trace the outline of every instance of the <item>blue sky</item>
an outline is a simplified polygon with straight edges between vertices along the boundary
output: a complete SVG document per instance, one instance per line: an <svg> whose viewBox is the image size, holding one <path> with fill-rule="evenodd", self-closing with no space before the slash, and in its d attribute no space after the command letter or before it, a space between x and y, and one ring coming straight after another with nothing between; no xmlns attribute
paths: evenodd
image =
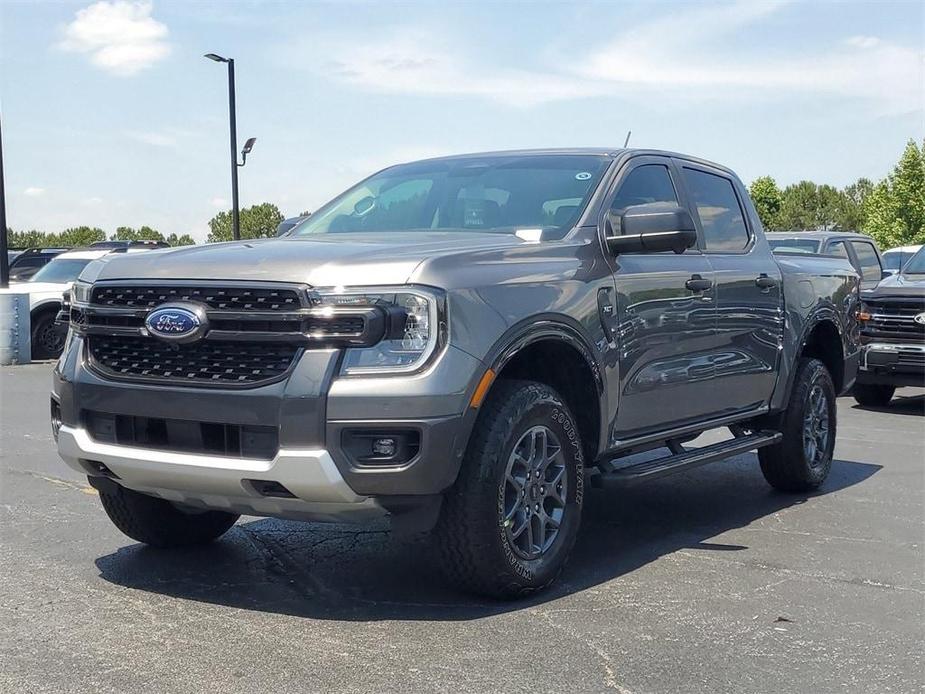
<svg viewBox="0 0 925 694"><path fill-rule="evenodd" d="M805 178L842 186L861 176L880 178L888 172L909 137L925 138L925 2L423 2L419 3L175 2L2 2L0 6L0 87L9 225L53 231L77 224L151 226L204 239L209 217L230 204L225 67L200 57L210 51L236 58L239 143L254 135L259 142L241 174L242 206L271 200L287 215L312 209L363 176L389 163L444 153L541 146L620 145L631 128L633 145L689 152L728 164L746 180L770 173L783 185Z"/></svg>

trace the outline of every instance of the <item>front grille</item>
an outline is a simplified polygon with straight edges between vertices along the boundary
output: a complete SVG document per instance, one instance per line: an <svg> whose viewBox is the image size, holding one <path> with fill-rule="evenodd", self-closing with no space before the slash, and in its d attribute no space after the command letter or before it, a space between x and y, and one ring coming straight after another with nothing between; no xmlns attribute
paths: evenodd
<svg viewBox="0 0 925 694"><path fill-rule="evenodd" d="M164 286L132 285L124 286L102 285L94 288L91 297L91 303L105 307L120 308L150 309L165 303L180 301L190 301L202 303L215 310L244 311L290 311L301 307L300 295L297 290L288 288L183 286Z"/></svg>
<svg viewBox="0 0 925 694"><path fill-rule="evenodd" d="M899 352L897 361L900 364L915 366L925 366L925 353L919 352Z"/></svg>
<svg viewBox="0 0 925 694"><path fill-rule="evenodd" d="M83 411L83 417L88 433L95 441L178 452L201 453L229 457L271 460L278 452L279 440L277 428L268 426L228 424Z"/></svg>
<svg viewBox="0 0 925 694"><path fill-rule="evenodd" d="M897 339L910 338L917 341L925 341L925 325L915 322L914 317L920 313L925 312L925 301L919 298L896 298L892 299L878 299L864 300L871 318L863 324L862 331L866 336L881 338L890 338Z"/></svg>
<svg viewBox="0 0 925 694"><path fill-rule="evenodd" d="M298 345L266 343L207 341L186 345L176 345L149 338L128 336L89 335L87 339L92 365L104 375L130 379L152 380L197 386L209 385L220 386L251 386L272 381L284 376L292 365L300 349Z"/></svg>

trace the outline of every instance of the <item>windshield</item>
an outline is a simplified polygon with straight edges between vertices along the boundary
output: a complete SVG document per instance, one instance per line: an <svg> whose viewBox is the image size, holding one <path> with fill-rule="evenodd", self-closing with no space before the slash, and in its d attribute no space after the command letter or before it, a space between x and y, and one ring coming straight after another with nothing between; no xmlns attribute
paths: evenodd
<svg viewBox="0 0 925 694"><path fill-rule="evenodd" d="M60 258L51 261L28 280L32 282L63 283L69 283L75 281L82 270L92 259Z"/></svg>
<svg viewBox="0 0 925 694"><path fill-rule="evenodd" d="M905 264L902 270L903 274L925 274L925 247L923 247Z"/></svg>
<svg viewBox="0 0 925 694"><path fill-rule="evenodd" d="M797 253L814 254L818 253L820 242L816 240L787 238L789 239L769 239L768 241L772 251L782 253Z"/></svg>
<svg viewBox="0 0 925 694"><path fill-rule="evenodd" d="M562 238L575 224L610 162L607 157L584 155L512 155L428 161L396 166L375 175L347 191L296 227L290 234L296 236L342 233L441 230L514 233L527 230L545 239Z"/></svg>

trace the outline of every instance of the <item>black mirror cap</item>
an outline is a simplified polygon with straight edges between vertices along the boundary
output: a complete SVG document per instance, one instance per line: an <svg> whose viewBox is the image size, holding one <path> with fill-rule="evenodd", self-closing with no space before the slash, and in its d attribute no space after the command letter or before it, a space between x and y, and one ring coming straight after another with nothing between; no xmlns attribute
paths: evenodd
<svg viewBox="0 0 925 694"><path fill-rule="evenodd" d="M673 251L679 254L695 245L697 240L696 228L692 218L687 210L674 204L658 203L630 206L620 215L618 223L623 235L609 235L607 241L609 249L615 254L630 252L656 252ZM608 216L607 231L611 234L614 226L610 212Z"/></svg>

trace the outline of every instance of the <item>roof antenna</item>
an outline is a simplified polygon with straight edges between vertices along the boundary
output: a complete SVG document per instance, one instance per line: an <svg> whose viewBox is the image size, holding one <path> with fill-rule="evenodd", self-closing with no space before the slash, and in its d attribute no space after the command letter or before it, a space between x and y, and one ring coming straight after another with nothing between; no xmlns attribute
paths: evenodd
<svg viewBox="0 0 925 694"><path fill-rule="evenodd" d="M626 148L628 145L632 132L630 129L627 133L623 147Z"/></svg>

